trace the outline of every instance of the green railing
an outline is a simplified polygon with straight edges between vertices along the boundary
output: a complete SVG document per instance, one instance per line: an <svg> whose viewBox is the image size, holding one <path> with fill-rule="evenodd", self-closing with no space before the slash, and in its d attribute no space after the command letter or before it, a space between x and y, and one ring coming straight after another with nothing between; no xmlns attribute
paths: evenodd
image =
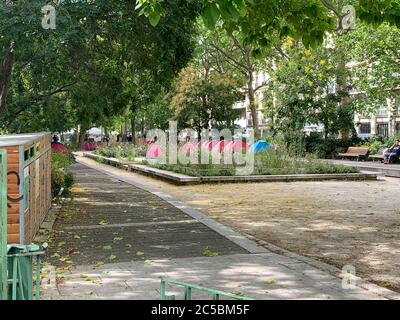
<svg viewBox="0 0 400 320"><path fill-rule="evenodd" d="M27 300L40 299L41 277L40 266L41 268L41 255L45 254L38 245L32 244L30 245L8 245L8 253L7 257L8 261L8 290L9 288L8 297L9 300ZM33 260L36 260L35 285L35 290L33 289ZM33 297L34 290L36 295Z"/></svg>
<svg viewBox="0 0 400 320"><path fill-rule="evenodd" d="M220 300L220 297L224 297L229 298L236 300L254 300L254 299L247 297L226 292L212 289L197 285L186 283L181 281L177 281L170 279L162 279L160 287L160 296L161 300L175 300L175 295L166 295L166 285L172 285L179 286L184 288L183 296L183 300L192 300L192 291L195 290L202 292L209 293L213 300Z"/></svg>

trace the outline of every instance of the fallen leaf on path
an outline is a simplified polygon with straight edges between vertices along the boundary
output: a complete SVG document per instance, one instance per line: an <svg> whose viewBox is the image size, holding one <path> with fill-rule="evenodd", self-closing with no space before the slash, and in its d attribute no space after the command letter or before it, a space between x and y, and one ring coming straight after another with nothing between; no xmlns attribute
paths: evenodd
<svg viewBox="0 0 400 320"><path fill-rule="evenodd" d="M110 255L108 259L111 261L115 260L117 257L114 255Z"/></svg>
<svg viewBox="0 0 400 320"><path fill-rule="evenodd" d="M104 265L104 262L100 261L99 261L97 262L96 262L94 266L97 267Z"/></svg>
<svg viewBox="0 0 400 320"><path fill-rule="evenodd" d="M212 251L208 249L208 246L204 252L203 251L203 256L210 257L214 257L219 255L220 254L216 252L212 252Z"/></svg>
<svg viewBox="0 0 400 320"><path fill-rule="evenodd" d="M65 241L60 241L62 242L59 242L57 246L60 247L64 246L66 243Z"/></svg>

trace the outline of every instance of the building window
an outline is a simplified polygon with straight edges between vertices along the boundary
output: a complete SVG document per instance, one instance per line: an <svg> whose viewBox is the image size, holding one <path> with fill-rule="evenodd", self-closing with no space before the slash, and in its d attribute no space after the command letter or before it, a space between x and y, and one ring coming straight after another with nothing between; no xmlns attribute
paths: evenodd
<svg viewBox="0 0 400 320"><path fill-rule="evenodd" d="M371 132L371 123L361 123L360 128L360 134L370 134Z"/></svg>
<svg viewBox="0 0 400 320"><path fill-rule="evenodd" d="M386 105L382 105L379 109L378 111L378 115L381 116L386 116L388 113L388 109Z"/></svg>
<svg viewBox="0 0 400 320"><path fill-rule="evenodd" d="M389 133L389 128L388 123L379 123L377 126L377 134L380 136L384 137L388 137Z"/></svg>

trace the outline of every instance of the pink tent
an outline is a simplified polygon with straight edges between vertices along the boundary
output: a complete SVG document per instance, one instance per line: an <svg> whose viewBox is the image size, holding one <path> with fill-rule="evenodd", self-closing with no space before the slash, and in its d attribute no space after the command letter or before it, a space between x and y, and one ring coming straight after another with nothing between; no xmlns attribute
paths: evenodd
<svg viewBox="0 0 400 320"><path fill-rule="evenodd" d="M224 145L224 149L223 149L225 153L232 153L233 151L233 145L234 141L230 141L228 142Z"/></svg>
<svg viewBox="0 0 400 320"><path fill-rule="evenodd" d="M86 140L88 141L85 141L83 146L84 148L84 150L88 151L92 151L96 149L96 147L94 143L90 141Z"/></svg>
<svg viewBox="0 0 400 320"><path fill-rule="evenodd" d="M245 142L239 141L232 141L225 145L224 152L239 152L247 150L247 145Z"/></svg>
<svg viewBox="0 0 400 320"><path fill-rule="evenodd" d="M203 148L204 147L205 148L209 142L208 140L204 141L200 141L200 147Z"/></svg>
<svg viewBox="0 0 400 320"><path fill-rule="evenodd" d="M194 144L191 142L187 142L187 143L182 146L184 147L182 147L185 154L189 154L190 152L194 152L196 148L197 150L198 146L198 143Z"/></svg>
<svg viewBox="0 0 400 320"><path fill-rule="evenodd" d="M71 153L69 149L64 146L64 145L60 143L56 143L52 142L51 145L52 152L56 152L61 153L67 155Z"/></svg>
<svg viewBox="0 0 400 320"><path fill-rule="evenodd" d="M247 144L245 142L241 141L234 141L233 144L233 151L236 152L246 151L247 149Z"/></svg>
<svg viewBox="0 0 400 320"><path fill-rule="evenodd" d="M160 156L161 154L160 146L157 142L150 145L150 146L147 152L146 157L149 158L156 158Z"/></svg>
<svg viewBox="0 0 400 320"><path fill-rule="evenodd" d="M208 142L205 144L205 148L206 147L210 150L212 150L218 143L218 141L213 140Z"/></svg>
<svg viewBox="0 0 400 320"><path fill-rule="evenodd" d="M230 141L222 140L218 142L213 146L213 150L215 151L222 152L224 149L226 144L227 145L229 142Z"/></svg>

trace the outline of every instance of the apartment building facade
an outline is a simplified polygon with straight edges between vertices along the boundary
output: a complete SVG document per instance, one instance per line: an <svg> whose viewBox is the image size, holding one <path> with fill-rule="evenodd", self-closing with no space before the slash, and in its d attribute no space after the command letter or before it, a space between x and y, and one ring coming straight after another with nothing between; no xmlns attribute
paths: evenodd
<svg viewBox="0 0 400 320"><path fill-rule="evenodd" d="M359 114L355 116L355 126L358 136L362 138L369 138L375 136L388 137L400 133L400 99L394 102L387 98L387 102L384 106L383 104L376 113L372 115L365 115Z"/></svg>

